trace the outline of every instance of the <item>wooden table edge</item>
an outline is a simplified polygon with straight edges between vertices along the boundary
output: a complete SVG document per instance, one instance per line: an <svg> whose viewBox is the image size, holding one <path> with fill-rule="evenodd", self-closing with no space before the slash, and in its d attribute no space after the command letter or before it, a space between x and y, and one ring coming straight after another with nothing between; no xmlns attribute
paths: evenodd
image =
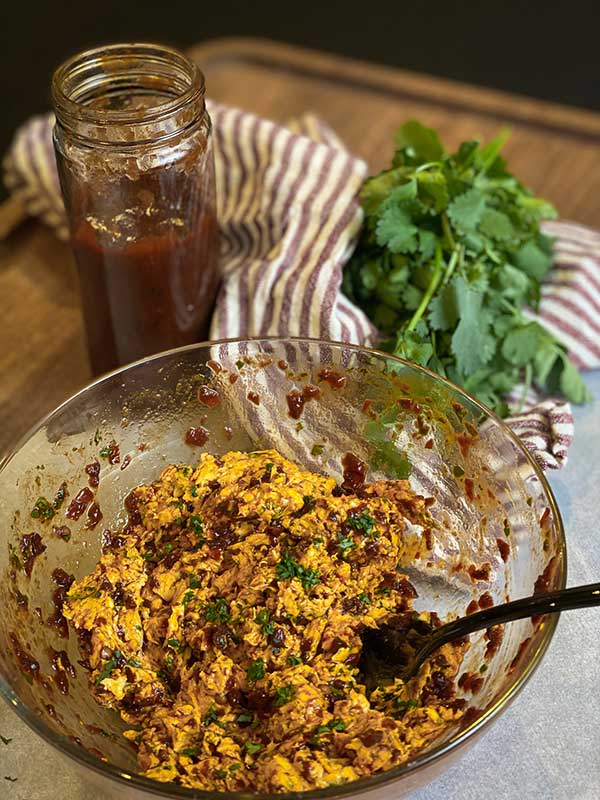
<svg viewBox="0 0 600 800"><path fill-rule="evenodd" d="M383 66L338 55L266 39L241 37L224 37L210 40L188 48L187 52L200 66L227 61L242 61L279 67L308 76L327 79L353 87L389 93L394 96L408 96L465 111L476 109L481 113L545 130L565 133L583 138L600 138L600 113L589 110L552 103L543 100L408 71L394 67Z"/></svg>

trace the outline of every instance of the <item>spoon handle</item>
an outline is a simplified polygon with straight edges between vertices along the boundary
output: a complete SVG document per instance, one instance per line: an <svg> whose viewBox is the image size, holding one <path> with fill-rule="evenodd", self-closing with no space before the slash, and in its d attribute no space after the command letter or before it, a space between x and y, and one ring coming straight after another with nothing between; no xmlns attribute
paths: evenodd
<svg viewBox="0 0 600 800"><path fill-rule="evenodd" d="M431 638L426 648L427 654L418 653L420 661L442 645L466 635L499 624L532 616L600 605L600 583L596 583L530 596L489 608L446 624L437 630Z"/></svg>

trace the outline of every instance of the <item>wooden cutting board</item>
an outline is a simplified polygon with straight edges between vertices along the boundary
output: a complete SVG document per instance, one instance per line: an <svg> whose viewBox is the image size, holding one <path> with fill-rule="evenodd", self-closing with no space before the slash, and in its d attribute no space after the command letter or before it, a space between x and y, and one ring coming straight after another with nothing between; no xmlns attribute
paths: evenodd
<svg viewBox="0 0 600 800"><path fill-rule="evenodd" d="M281 44L253 39L226 39L200 44L189 51L205 72L209 97L221 102L236 105L281 122L310 110L331 125L353 153L365 158L374 172L390 162L393 132L405 120L415 117L438 129L449 148L474 135L489 139L502 127L511 127L512 135L504 150L514 171L527 185L556 204L562 217L600 228L600 114L568 108L390 68L381 67ZM90 380L74 266L68 248L37 222L26 222L0 243L0 300L3 306L0 327L0 453L41 416Z"/></svg>

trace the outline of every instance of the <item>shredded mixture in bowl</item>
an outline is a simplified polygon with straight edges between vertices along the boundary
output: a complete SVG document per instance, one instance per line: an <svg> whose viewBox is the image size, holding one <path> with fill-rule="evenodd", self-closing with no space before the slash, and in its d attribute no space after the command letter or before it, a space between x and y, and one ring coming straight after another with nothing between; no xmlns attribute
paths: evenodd
<svg viewBox="0 0 600 800"><path fill-rule="evenodd" d="M155 484L136 488L126 502L131 522L121 535L106 537L103 555L94 572L70 589L64 612L76 629L90 672L90 685L99 704L117 709L130 728L125 735L136 745L140 770L150 778L208 790L283 792L307 790L351 781L405 763L461 716L461 701L454 699L454 683L465 646L445 645L408 685L397 681L368 695L357 666L361 650L361 631L387 622L406 626L416 617L411 608L416 592L401 569L427 550L428 500L414 494L406 481L385 481L358 486L338 486L333 479L301 469L274 451L202 456L198 467L168 466ZM428 622L436 615L420 614Z"/></svg>

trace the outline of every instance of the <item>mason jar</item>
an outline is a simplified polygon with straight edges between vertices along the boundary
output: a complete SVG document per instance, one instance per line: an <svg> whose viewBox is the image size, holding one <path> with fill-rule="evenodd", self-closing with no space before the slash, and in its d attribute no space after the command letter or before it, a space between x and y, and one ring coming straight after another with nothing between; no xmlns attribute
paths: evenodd
<svg viewBox="0 0 600 800"><path fill-rule="evenodd" d="M215 205L215 184L210 119L205 106L205 80L199 68L182 54L169 48L150 44L123 44L92 49L68 60L53 74L52 93L56 119L54 142L60 179L80 281L83 310L92 370L96 375L147 355L207 338L208 329L218 284L218 235Z"/></svg>

